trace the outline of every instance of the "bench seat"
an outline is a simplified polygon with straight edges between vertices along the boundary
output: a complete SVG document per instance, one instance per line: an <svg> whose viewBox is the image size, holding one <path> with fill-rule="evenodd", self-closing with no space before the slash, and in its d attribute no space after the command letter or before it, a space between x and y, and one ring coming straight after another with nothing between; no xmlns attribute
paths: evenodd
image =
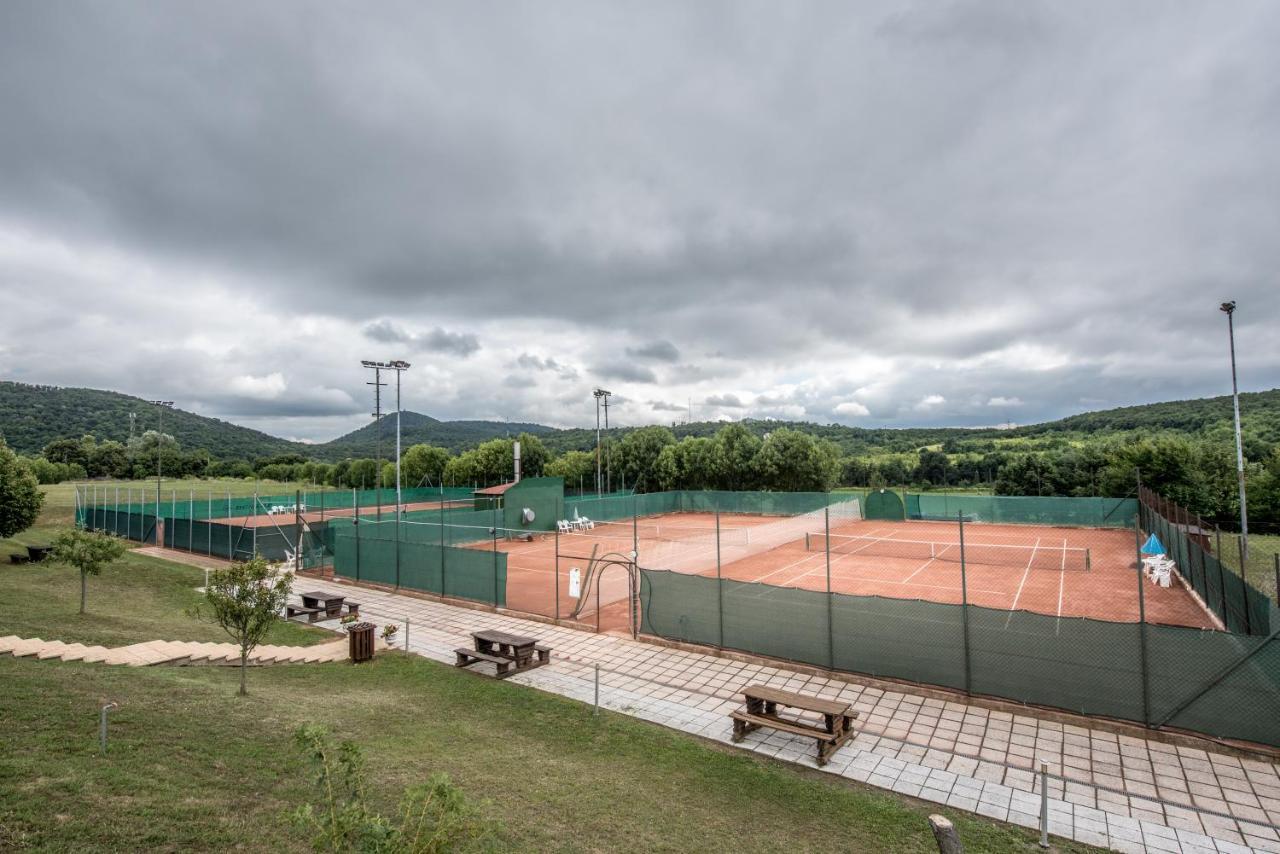
<svg viewBox="0 0 1280 854"><path fill-rule="evenodd" d="M497 669L497 678L504 678L510 675L510 667L512 663L509 659L500 656L465 648L458 648L454 650L456 657L455 667L467 667L479 660L494 664Z"/></svg>
<svg viewBox="0 0 1280 854"><path fill-rule="evenodd" d="M286 619L292 619L297 616L306 616L309 623L317 622L325 612L325 609L315 608L311 608L300 606L286 605Z"/></svg>
<svg viewBox="0 0 1280 854"><path fill-rule="evenodd" d="M820 727L807 725L803 723L784 720L773 716L759 715L741 710L737 710L729 714L734 722L733 742L737 743L742 741L746 734L762 727L767 727L798 736L813 738L817 744L817 765L825 766L831 755L842 746L853 734L852 727L838 735L826 731Z"/></svg>

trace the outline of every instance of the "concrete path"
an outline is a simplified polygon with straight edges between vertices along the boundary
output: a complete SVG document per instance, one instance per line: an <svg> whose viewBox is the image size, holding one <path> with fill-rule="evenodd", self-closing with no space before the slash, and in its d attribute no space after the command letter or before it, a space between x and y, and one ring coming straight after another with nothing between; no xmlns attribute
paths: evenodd
<svg viewBox="0 0 1280 854"><path fill-rule="evenodd" d="M1159 740L1134 727L1129 735L1079 718L1030 710L1015 712L857 681L674 649L615 636L594 634L360 587L361 619L402 624L396 645L403 646L407 618L409 651L452 665L456 646L470 646L470 632L494 627L537 638L553 648L552 664L510 679L589 703L593 699L595 666L600 668L600 703L611 709L729 744L732 730L728 713L740 705L739 691L747 685L761 683L847 701L860 713L857 738L838 751L823 771L1027 827L1038 827L1041 789L1033 769L1048 764L1050 829L1056 835L1124 852L1280 852L1280 768L1271 757L1244 754L1203 742ZM737 747L815 767L813 741L763 730L750 735ZM351 594L352 586L309 579L309 587Z"/></svg>

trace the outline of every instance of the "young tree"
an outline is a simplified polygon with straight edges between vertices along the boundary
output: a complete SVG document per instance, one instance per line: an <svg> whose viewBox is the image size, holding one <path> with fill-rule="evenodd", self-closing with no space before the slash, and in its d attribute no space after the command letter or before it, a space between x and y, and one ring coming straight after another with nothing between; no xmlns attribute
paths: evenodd
<svg viewBox="0 0 1280 854"><path fill-rule="evenodd" d="M401 475L403 484L410 487L415 487L425 484L436 486L441 484L444 470L451 456L447 450L427 444L415 444L405 451L401 460Z"/></svg>
<svg viewBox="0 0 1280 854"><path fill-rule="evenodd" d="M80 572L81 588L79 614L86 613L86 599L87 577L91 575L97 576L107 566L122 557L125 549L122 540L110 535L72 529L61 533L54 539L51 560L75 568Z"/></svg>
<svg viewBox="0 0 1280 854"><path fill-rule="evenodd" d="M35 524L45 496L40 491L36 476L29 467L22 463L0 437L0 538L7 538Z"/></svg>
<svg viewBox="0 0 1280 854"><path fill-rule="evenodd" d="M247 695L246 680L248 654L261 642L278 618L288 599L292 576L286 573L276 575L266 560L260 556L246 562L234 564L227 569L211 572L205 594L205 607L195 609L194 615L220 625L240 647L240 680L239 695Z"/></svg>
<svg viewBox="0 0 1280 854"><path fill-rule="evenodd" d="M318 769L317 785L322 799L317 807L307 803L290 815L296 825L310 833L312 846L315 851L348 852L352 851L421 854L467 850L490 850L499 826L487 818L444 773L434 774L426 784L406 788L398 815L386 818L370 805L363 752L359 746L349 741L335 746L327 728L309 723L295 733L296 741Z"/></svg>

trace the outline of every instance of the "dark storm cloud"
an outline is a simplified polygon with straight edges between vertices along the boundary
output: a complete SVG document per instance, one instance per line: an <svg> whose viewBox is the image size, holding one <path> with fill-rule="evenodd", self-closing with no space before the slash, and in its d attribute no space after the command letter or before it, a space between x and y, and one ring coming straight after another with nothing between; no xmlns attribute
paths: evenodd
<svg viewBox="0 0 1280 854"><path fill-rule="evenodd" d="M494 412L562 424L591 421L590 381L661 386L663 400L748 400L735 414L882 424L1027 422L1094 407L1223 392L1222 299L1237 298L1242 385L1258 389L1280 384L1280 300L1275 299L1280 240L1280 5L1261 0L1216 4L1007 1L574 5L551 17L542 4L426 6L407 2L94 4L15 1L0 5L0 310L24 322L0 342L0 376L177 396L199 393L222 411L330 431L344 404L310 389L335 389L367 410L359 359L398 348L415 366L405 378L414 405L446 418ZM207 393L238 381L253 394Z"/></svg>
<svg viewBox="0 0 1280 854"><path fill-rule="evenodd" d="M364 334L371 339L385 343L396 343L408 345L418 351L449 353L463 357L468 356L480 349L479 340L475 334L453 332L437 327L423 333L410 332L391 321L383 319L366 324L363 330Z"/></svg>
<svg viewBox="0 0 1280 854"><path fill-rule="evenodd" d="M626 348L626 353L635 358L666 362L677 362L680 358L680 352L671 342L659 340L634 348L630 347Z"/></svg>

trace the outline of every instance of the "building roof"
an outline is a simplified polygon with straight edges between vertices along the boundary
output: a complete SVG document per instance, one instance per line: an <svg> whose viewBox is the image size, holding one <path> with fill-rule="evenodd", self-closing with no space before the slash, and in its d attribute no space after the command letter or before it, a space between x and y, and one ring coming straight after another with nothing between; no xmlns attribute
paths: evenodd
<svg viewBox="0 0 1280 854"><path fill-rule="evenodd" d="M477 496L499 496L503 494L512 487L516 485L515 481L499 485L475 490L473 494Z"/></svg>

